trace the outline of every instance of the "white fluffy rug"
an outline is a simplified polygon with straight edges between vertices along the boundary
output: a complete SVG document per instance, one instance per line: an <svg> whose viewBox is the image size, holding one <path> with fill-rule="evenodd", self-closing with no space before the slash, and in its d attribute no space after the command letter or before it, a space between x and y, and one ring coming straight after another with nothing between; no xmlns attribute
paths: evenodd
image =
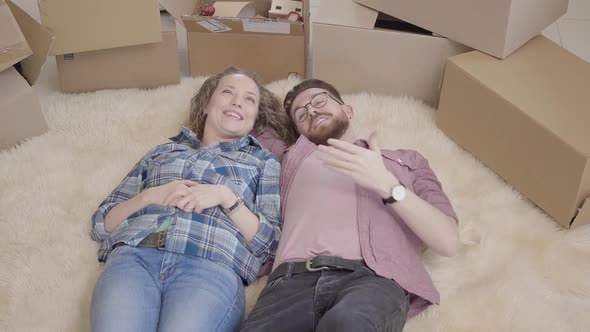
<svg viewBox="0 0 590 332"><path fill-rule="evenodd" d="M50 128L49 133L31 140L16 149L0 152L0 331L85 331L89 329L89 305L92 289L102 267L97 261L98 244L90 240L90 217L99 203L117 184L138 159L150 148L177 133L186 116L189 99L202 83L203 79L184 79L180 85L149 91L123 90L71 96L59 94L51 95L42 101ZM380 129L382 146L390 148L403 147L418 149L429 159L458 212L463 250L456 258L444 258L426 251L427 265L442 295L442 305L433 307L407 324L406 331L588 331L590 324L590 227L565 231L476 160L459 148L437 129L434 123L434 110L411 99L382 97L363 94L344 97L356 110L355 127L362 136L374 128ZM281 81L268 86L281 97L297 82ZM266 279L248 288L248 304L250 309Z"/></svg>

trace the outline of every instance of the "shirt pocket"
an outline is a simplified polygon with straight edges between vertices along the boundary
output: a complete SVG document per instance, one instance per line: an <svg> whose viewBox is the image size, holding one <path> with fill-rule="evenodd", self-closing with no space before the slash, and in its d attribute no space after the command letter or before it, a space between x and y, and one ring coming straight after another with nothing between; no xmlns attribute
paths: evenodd
<svg viewBox="0 0 590 332"><path fill-rule="evenodd" d="M413 181L415 172L418 167L414 161L408 158L402 157L390 157L384 155L385 160L390 161L386 165L389 171L393 173L396 177L400 183L411 190L413 190Z"/></svg>
<svg viewBox="0 0 590 332"><path fill-rule="evenodd" d="M160 153L154 154L151 156L144 175L144 180L147 188L164 185L176 180L183 180L184 169L187 165L188 156L184 155L187 153L186 149L180 148L171 150L167 150Z"/></svg>
<svg viewBox="0 0 590 332"><path fill-rule="evenodd" d="M260 175L260 171L257 165L257 159L252 159L248 158L244 159L236 158L230 158L224 156L224 163L219 163L214 167L214 171L218 173L223 179L222 183L226 185L243 199L247 206L251 207L257 188Z"/></svg>

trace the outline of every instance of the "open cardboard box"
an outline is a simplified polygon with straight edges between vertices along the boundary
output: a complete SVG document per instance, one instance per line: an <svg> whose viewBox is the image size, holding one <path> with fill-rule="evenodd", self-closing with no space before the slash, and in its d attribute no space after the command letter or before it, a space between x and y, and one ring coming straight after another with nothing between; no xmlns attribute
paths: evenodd
<svg viewBox="0 0 590 332"><path fill-rule="evenodd" d="M59 77L61 90L65 92L86 92L104 89L137 88L153 88L165 85L178 83L180 79L180 73L175 19L167 14L161 14L162 42L114 48L61 55L56 56Z"/></svg>
<svg viewBox="0 0 590 332"><path fill-rule="evenodd" d="M423 100L429 104L437 106L445 64L448 57L471 50L470 48L391 17L381 16L374 10L355 3L351 0L322 0L316 18L313 23L312 50L312 77L332 82L343 93L354 93L366 91L391 95L409 95Z"/></svg>
<svg viewBox="0 0 590 332"><path fill-rule="evenodd" d="M439 109L437 113L437 124L447 135L493 170L566 228L579 226L590 222L590 65L546 38L538 35L505 60L500 60L480 52L475 51L450 58L446 67Z"/></svg>
<svg viewBox="0 0 590 332"><path fill-rule="evenodd" d="M305 48L303 23L259 18L214 17L198 16L200 12L200 1L190 0L161 0L162 6L180 22L187 29L187 42L190 76L208 76L219 72L231 65L235 66L247 71L255 71L264 82L287 78L290 75L294 74L304 79L305 65ZM267 15L270 1L255 1L258 15Z"/></svg>
<svg viewBox="0 0 590 332"><path fill-rule="evenodd" d="M567 11L568 0L443 0L354 0L356 2L411 23L433 32L481 51L502 58L506 57L554 22Z"/></svg>
<svg viewBox="0 0 590 332"><path fill-rule="evenodd" d="M47 124L42 114L39 102L31 86L37 81L54 39L54 36L23 10L9 1L0 1L0 24L3 28L0 32L0 50L5 50L1 54L14 56L0 58L0 87L0 149L9 147L20 142L25 139L42 134L47 131ZM20 73L12 66L13 64L20 69ZM4 29L9 22L10 29ZM21 50L27 50L24 54Z"/></svg>

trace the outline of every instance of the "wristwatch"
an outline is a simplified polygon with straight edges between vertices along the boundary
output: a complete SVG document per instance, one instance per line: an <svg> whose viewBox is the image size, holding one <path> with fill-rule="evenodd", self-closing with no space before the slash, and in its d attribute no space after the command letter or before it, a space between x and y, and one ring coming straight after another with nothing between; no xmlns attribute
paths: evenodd
<svg viewBox="0 0 590 332"><path fill-rule="evenodd" d="M236 200L232 205L227 208L222 207L222 211L227 215L231 214L234 210L238 208L243 201L240 197L236 195Z"/></svg>
<svg viewBox="0 0 590 332"><path fill-rule="evenodd" d="M382 198L382 202L387 205L387 204L391 204L403 200L406 196L406 189L402 184L398 184L392 188L391 195L390 197L386 198Z"/></svg>

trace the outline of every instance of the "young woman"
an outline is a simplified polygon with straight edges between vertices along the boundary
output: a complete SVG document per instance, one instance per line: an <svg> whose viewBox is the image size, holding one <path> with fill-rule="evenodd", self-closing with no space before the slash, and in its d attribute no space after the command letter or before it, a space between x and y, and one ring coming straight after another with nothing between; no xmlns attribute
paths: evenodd
<svg viewBox="0 0 590 332"><path fill-rule="evenodd" d="M275 156L263 149L258 141L249 134L253 129L272 128L278 136L288 141L293 139L288 119L275 96L259 84L253 76L229 67L223 72L208 79L192 99L189 122L172 141L153 148L135 166L116 189L102 202L92 218L92 239L101 242L99 260L107 263L94 288L91 306L91 324L94 331L237 331L243 316L245 303L244 285L254 280L263 264L274 259L280 233L279 164Z"/></svg>

